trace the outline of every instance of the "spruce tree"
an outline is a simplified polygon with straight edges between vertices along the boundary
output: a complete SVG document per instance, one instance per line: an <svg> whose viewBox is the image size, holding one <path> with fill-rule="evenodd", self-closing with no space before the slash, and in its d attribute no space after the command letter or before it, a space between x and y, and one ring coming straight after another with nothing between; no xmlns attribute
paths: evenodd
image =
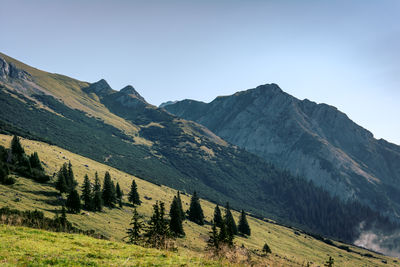
<svg viewBox="0 0 400 267"><path fill-rule="evenodd" d="M116 196L119 206L122 207L122 202L123 192L121 191L119 183L117 181L116 190Z"/></svg>
<svg viewBox="0 0 400 267"><path fill-rule="evenodd" d="M233 244L233 242L234 236L230 234L229 233L227 228L227 224L226 226L225 221L222 221L221 227L220 230L218 237L220 243L226 244L230 246L234 245Z"/></svg>
<svg viewBox="0 0 400 267"><path fill-rule="evenodd" d="M14 158L15 156L18 161L25 153L25 152L20 142L20 138L18 136L14 135L12 140L11 143L11 152Z"/></svg>
<svg viewBox="0 0 400 267"><path fill-rule="evenodd" d="M180 193L178 190L177 195L177 199L179 210L181 215L182 221L185 220L185 213L183 209L182 203L180 195Z"/></svg>
<svg viewBox="0 0 400 267"><path fill-rule="evenodd" d="M164 246L167 238L168 238L170 233L169 234L168 224L167 220L164 218L165 214L165 207L163 202L159 202L157 201L153 206L153 214L150 220L148 229L147 230L145 234L147 238L147 242L154 247L155 247L159 248Z"/></svg>
<svg viewBox="0 0 400 267"><path fill-rule="evenodd" d="M65 175L66 181L68 188L69 192L70 191L74 190L78 183L77 182L74 177L74 175L71 162L69 161L68 167L67 169L67 173Z"/></svg>
<svg viewBox="0 0 400 267"><path fill-rule="evenodd" d="M219 249L219 246L220 242L218 233L216 223L213 221L212 229L210 233L209 238L207 242L207 247L210 248L217 250Z"/></svg>
<svg viewBox="0 0 400 267"><path fill-rule="evenodd" d="M140 205L141 203L138 191L137 190L137 186L135 180L132 180L131 189L128 195L128 201L132 203L134 205Z"/></svg>
<svg viewBox="0 0 400 267"><path fill-rule="evenodd" d="M108 171L105 174L105 176L103 186L102 196L104 205L110 208L113 208L115 204L116 201L115 188L114 184Z"/></svg>
<svg viewBox="0 0 400 267"><path fill-rule="evenodd" d="M171 204L170 211L170 218L169 228L172 234L177 237L180 236L184 236L185 234L183 228L182 222L181 211L179 207L178 200L176 196L175 195Z"/></svg>
<svg viewBox="0 0 400 267"><path fill-rule="evenodd" d="M265 243L262 250L265 254L271 253L272 252L268 244L266 243Z"/></svg>
<svg viewBox="0 0 400 267"><path fill-rule="evenodd" d="M138 244L140 240L141 236L141 233L143 226L142 220L141 222L142 217L137 211L136 207L135 207L133 212L133 216L130 224L132 228L128 228L127 231L128 239L129 237L128 243Z"/></svg>
<svg viewBox="0 0 400 267"><path fill-rule="evenodd" d="M40 171L44 171L44 169L42 165L37 152L34 152L34 153L30 155L29 159L31 167Z"/></svg>
<svg viewBox="0 0 400 267"><path fill-rule="evenodd" d="M64 163L57 174L57 180L55 186L57 190L59 190L60 193L66 193L68 190L68 188L66 180L66 175L68 175L67 170L67 165Z"/></svg>
<svg viewBox="0 0 400 267"><path fill-rule="evenodd" d="M67 219L66 210L64 205L62 205L61 215L60 219L62 227L63 227L63 230L65 230L67 223Z"/></svg>
<svg viewBox="0 0 400 267"><path fill-rule="evenodd" d="M221 211L218 204L217 204L214 210L214 216L213 221L215 222L216 226L221 228L223 220L222 216Z"/></svg>
<svg viewBox="0 0 400 267"><path fill-rule="evenodd" d="M226 207L224 221L227 228L228 235L232 237L232 240L234 235L237 235L238 231L237 232L237 227L230 209L229 202L227 202Z"/></svg>
<svg viewBox="0 0 400 267"><path fill-rule="evenodd" d="M84 177L84 181L82 185L82 193L81 197L84 203L84 205L83 206L85 210L92 210L92 198L93 200L92 191L92 186L89 179L88 175L86 174Z"/></svg>
<svg viewBox="0 0 400 267"><path fill-rule="evenodd" d="M92 199L93 209L95 211L102 211L103 203L101 185L100 180L99 180L97 172L95 174L95 180L93 188L93 201Z"/></svg>
<svg viewBox="0 0 400 267"><path fill-rule="evenodd" d="M7 179L8 181L9 170L7 166L7 165L0 161L0 183L2 184L6 184Z"/></svg>
<svg viewBox="0 0 400 267"><path fill-rule="evenodd" d="M69 194L67 198L66 205L67 209L72 213L79 213L81 209L81 205L80 198L78 193L74 188Z"/></svg>
<svg viewBox="0 0 400 267"><path fill-rule="evenodd" d="M197 195L197 192L195 191L192 196L190 206L188 213L188 219L200 225L204 225L204 215L201 206L199 198Z"/></svg>
<svg viewBox="0 0 400 267"><path fill-rule="evenodd" d="M251 235L251 231L246 217L246 214L243 209L241 212L241 214L239 220L238 228L238 232L244 235L248 235L249 236Z"/></svg>

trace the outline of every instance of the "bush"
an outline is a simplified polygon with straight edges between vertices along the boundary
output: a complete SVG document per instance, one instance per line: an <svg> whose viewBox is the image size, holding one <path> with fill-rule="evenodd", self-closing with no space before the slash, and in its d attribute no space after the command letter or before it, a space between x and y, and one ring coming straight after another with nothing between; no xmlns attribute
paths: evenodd
<svg viewBox="0 0 400 267"><path fill-rule="evenodd" d="M271 253L272 252L268 244L266 243L265 243L262 250L265 254Z"/></svg>

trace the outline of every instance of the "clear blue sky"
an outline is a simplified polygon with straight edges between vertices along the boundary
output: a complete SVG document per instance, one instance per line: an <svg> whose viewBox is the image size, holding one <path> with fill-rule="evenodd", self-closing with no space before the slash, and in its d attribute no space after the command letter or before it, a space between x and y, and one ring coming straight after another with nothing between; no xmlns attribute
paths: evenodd
<svg viewBox="0 0 400 267"><path fill-rule="evenodd" d="M0 4L1 31L0 36L0 51L43 70L60 73L82 80L92 82L105 78L115 90L131 84L151 103L157 105L164 101L190 98L209 102L217 96L230 94L266 83L277 83L285 91L301 99L305 98L334 105L347 114L357 123L373 132L376 137L400 144L400 1L396 0L290 1L281 0L271 1L206 1L175 1L159 0L130 1L38 0L32 1L2 0Z"/></svg>

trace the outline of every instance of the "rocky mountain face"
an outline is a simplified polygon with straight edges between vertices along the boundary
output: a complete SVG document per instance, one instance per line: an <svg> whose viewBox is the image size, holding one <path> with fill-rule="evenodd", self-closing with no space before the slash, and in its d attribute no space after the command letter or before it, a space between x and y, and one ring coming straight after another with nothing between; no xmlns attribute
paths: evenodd
<svg viewBox="0 0 400 267"><path fill-rule="evenodd" d="M297 175L310 179L327 190L332 194L344 199L356 199L395 218L400 218L400 147L383 140L376 140L370 132L350 120L346 115L332 106L324 104L317 104L306 99L302 101L284 92L275 84L269 84L228 96L218 97L209 104L192 100L186 100L163 106L167 111L186 119L195 121L205 126L222 138L233 144L237 145Z"/></svg>

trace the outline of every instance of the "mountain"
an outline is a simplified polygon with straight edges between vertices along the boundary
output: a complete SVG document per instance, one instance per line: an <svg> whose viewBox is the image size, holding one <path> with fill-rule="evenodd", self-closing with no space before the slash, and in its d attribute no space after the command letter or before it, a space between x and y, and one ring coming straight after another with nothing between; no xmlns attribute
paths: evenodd
<svg viewBox="0 0 400 267"><path fill-rule="evenodd" d="M44 212L45 217L54 219L64 201L52 183L46 184L38 183L29 178L13 175L17 182L12 185L0 185L0 255L4 263L21 265L21 261L34 265L48 265L51 258L51 264L67 266L94 265L108 266L120 262L127 266L159 265L212 266L211 262L206 261L209 251L204 252L211 225L200 226L188 220L183 221L186 236L177 240L178 252L151 249L120 242L126 235L126 229L131 221L133 207L127 203L128 195L123 196L123 207L114 209L104 208L102 212L86 212L75 214L67 213L67 219L76 227L83 230L93 230L109 239L104 241L82 235L48 232L42 230L4 225L10 215L3 208ZM235 241L238 246L244 245L251 255L251 263L255 266L301 266L305 262L313 262L322 265L326 260L328 254L335 258L335 263L339 266L391 266L396 265L395 259L354 246L309 235L298 229L287 228L267 219L258 219L248 215L248 220L251 230L251 236L235 236ZM164 201L167 212L177 191L169 187L156 185L118 170L109 166L45 143L21 138L21 142L27 154L37 152L47 173L57 172L64 162L70 161L80 189L86 173L92 182L96 172L101 179L108 170L114 182L118 182L124 192L129 192L132 180L135 180L142 203L136 207L145 222L152 216L152 206L158 201ZM212 221L215 204L201 198L201 204L206 220ZM248 262L237 264L217 258L216 266L248 266ZM12 136L0 134L0 145L9 148ZM273 252L267 257L258 254L266 241ZM190 206L190 195L181 193L182 205L185 210ZM24 225L22 220L14 219L8 222L12 225ZM238 222L240 213L233 210L234 219ZM67 248L73 253L60 253ZM246 260L246 257L239 257L238 261ZM163 257L158 255L167 253ZM391 250L395 251L396 245Z"/></svg>
<svg viewBox="0 0 400 267"><path fill-rule="evenodd" d="M393 218L400 219L400 147L381 139L377 140L373 137L372 133L350 120L347 115L341 112L334 107L324 104L317 104L306 99L300 100L284 92L275 84L266 84L250 90L239 92L229 96L218 97L210 103L205 103L192 100L185 100L163 106L167 111L180 117L200 123L225 140L259 156L281 168L289 170L292 174L307 178L341 199L356 199L377 210L382 211Z"/></svg>
<svg viewBox="0 0 400 267"><path fill-rule="evenodd" d="M105 80L92 83L79 81L62 75L45 72L26 65L0 53L0 133L14 134L51 143L121 170L154 183L161 184L188 192L198 191L203 198L222 204L229 201L232 207L246 210L257 216L269 216L281 222L301 227L306 230L352 242L359 236L359 223L376 221L377 225L385 227L386 221L376 213L356 202L343 203L315 185L279 169L259 157L228 143L200 124L180 118L164 110L147 103L131 85L118 91L111 88Z"/></svg>

